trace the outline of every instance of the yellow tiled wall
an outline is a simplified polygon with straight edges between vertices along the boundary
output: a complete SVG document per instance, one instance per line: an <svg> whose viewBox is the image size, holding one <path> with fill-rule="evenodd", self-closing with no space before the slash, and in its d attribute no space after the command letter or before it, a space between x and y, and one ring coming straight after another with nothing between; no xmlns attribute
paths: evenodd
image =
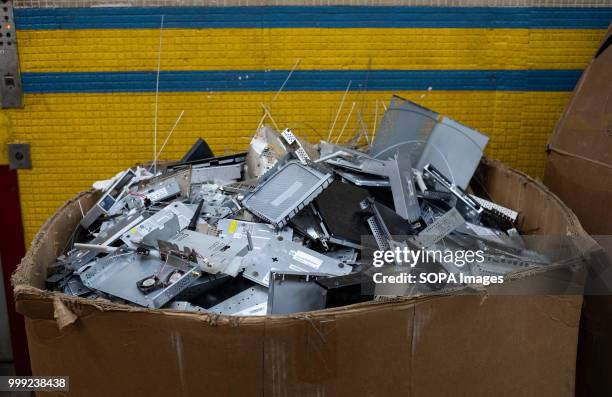
<svg viewBox="0 0 612 397"><path fill-rule="evenodd" d="M288 70L300 59L299 69L362 70L402 69L479 70L508 69L583 69L591 58L604 32L598 29L380 29L263 28L259 29L169 29L164 31L161 70ZM0 163L6 163L5 141L30 142L34 169L19 171L21 201L26 237L29 242L43 222L63 202L98 179L106 179L120 170L153 157L155 93L75 93L25 94L23 109L4 110L0 114ZM471 91L446 91L436 89L436 81L432 81L431 90L400 92L351 90L335 129L337 136L354 100L370 132L374 125L376 102L379 102L378 122L383 114L382 102L387 103L394 92L490 135L487 155L538 177L543 173L546 141L571 92ZM159 29L84 30L19 30L17 35L22 72L152 71L156 69ZM158 148L179 114L184 109L184 116L162 155L162 159L180 158L198 136L204 137L217 154L245 150L262 114L261 103L269 103L275 92L162 92L159 96ZM281 93L271 107L272 116L281 127L287 126L314 142L326 136L344 92L290 91ZM359 127L355 111L344 134L347 138Z"/></svg>

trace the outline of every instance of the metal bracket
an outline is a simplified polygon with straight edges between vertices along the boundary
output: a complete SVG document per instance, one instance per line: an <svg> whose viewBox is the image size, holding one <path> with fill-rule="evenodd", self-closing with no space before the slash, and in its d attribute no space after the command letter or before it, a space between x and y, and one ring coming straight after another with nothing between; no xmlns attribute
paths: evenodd
<svg viewBox="0 0 612 397"><path fill-rule="evenodd" d="M30 143L8 143L9 159L9 165L10 169L32 169L32 165L30 151Z"/></svg>

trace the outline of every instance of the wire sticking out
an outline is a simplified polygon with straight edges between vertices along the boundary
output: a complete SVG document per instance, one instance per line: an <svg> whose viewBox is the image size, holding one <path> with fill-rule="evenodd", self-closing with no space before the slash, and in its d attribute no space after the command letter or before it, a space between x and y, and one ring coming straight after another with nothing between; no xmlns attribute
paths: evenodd
<svg viewBox="0 0 612 397"><path fill-rule="evenodd" d="M344 102L349 91L350 87L352 83L352 79L348 84L342 99L335 117L334 122L333 122L328 135L327 141L331 140L332 133L339 116Z"/></svg>
<svg viewBox="0 0 612 397"><path fill-rule="evenodd" d="M156 84L155 101L154 124L154 147L153 170L153 174L156 175L157 155L157 135L158 113L159 84L160 73L161 57L163 36L164 16L163 14L161 17L159 37L158 57L157 64Z"/></svg>
<svg viewBox="0 0 612 397"><path fill-rule="evenodd" d="M301 61L301 58L298 58L289 73L285 80L269 104L270 109L272 105L282 91ZM261 127L267 115L268 116L269 116L270 112L264 112L264 113L258 124L257 131ZM264 108L265 111L266 107L261 104ZM276 127L277 129L278 131L278 127Z"/></svg>
<svg viewBox="0 0 612 397"><path fill-rule="evenodd" d="M156 158L159 158L161 154L165 147L165 146L172 135L175 129L181 120L183 115L185 111L183 110L178 117L170 131L161 148L157 154Z"/></svg>
<svg viewBox="0 0 612 397"><path fill-rule="evenodd" d="M353 101L352 106L347 117L340 133L337 139L336 140L336 144L338 144L340 140L351 116L356 104L356 102L354 102Z"/></svg>

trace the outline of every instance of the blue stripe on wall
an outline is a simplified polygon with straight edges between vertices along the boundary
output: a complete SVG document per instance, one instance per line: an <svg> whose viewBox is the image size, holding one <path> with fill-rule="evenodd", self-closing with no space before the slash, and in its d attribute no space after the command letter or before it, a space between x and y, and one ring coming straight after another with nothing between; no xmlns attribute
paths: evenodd
<svg viewBox="0 0 612 397"><path fill-rule="evenodd" d="M556 28L579 29L606 29L612 18L612 7L602 8L572 8L566 7L550 8L506 7L392 7L372 6L271 6L267 7L169 7L39 8L15 9L15 22L18 29L42 30L55 29L133 29L159 28L161 15L164 15L165 28L295 28L301 27L348 28L387 27L394 28Z"/></svg>
<svg viewBox="0 0 612 397"><path fill-rule="evenodd" d="M367 89L392 91L411 90L437 90L532 91L572 91L582 72L581 70L436 70L432 71L418 70L375 70L339 71L299 70L294 72L284 89L286 91L340 91L345 90L349 81L353 81L352 88L358 90L367 79ZM23 88L26 93L34 93L155 92L156 72L93 72L89 73L22 73ZM216 92L239 91L276 91L287 77L288 71L284 70L264 71L165 71L160 74L159 90L163 92Z"/></svg>

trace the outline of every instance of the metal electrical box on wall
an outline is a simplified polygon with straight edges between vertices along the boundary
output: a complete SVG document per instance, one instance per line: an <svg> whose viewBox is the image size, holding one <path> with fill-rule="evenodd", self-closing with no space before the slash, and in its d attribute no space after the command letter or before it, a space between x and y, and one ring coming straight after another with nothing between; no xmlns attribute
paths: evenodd
<svg viewBox="0 0 612 397"><path fill-rule="evenodd" d="M17 108L22 107L22 87L19 67L19 63L13 13L13 5L11 0L0 0L0 66L0 96L2 108Z"/></svg>

